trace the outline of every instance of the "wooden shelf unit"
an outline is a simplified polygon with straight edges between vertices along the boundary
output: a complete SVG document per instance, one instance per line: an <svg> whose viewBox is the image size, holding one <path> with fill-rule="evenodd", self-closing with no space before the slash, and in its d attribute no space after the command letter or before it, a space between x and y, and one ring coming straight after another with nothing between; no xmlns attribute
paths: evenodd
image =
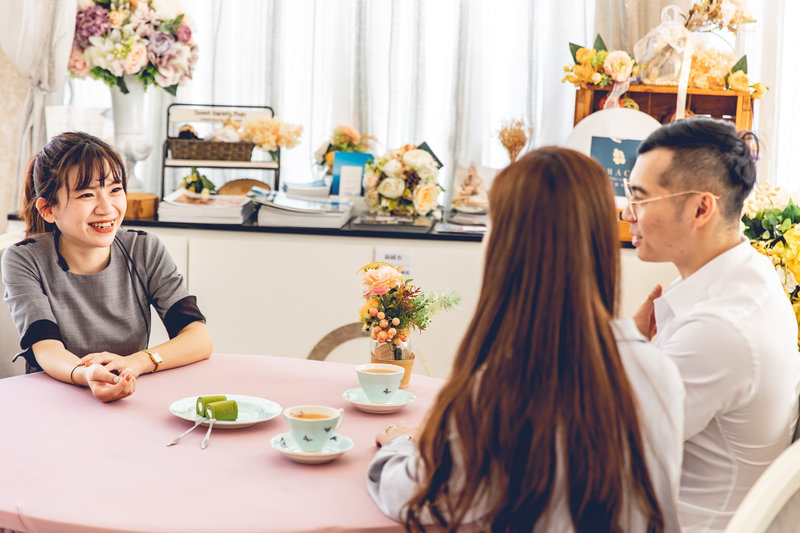
<svg viewBox="0 0 800 533"><path fill-rule="evenodd" d="M697 115L729 120L733 122L738 130L751 130L753 122L753 104L749 92L745 91L691 89L687 90L687 108ZM660 122L665 123L672 117L676 109L677 87L665 86L631 85L625 95L636 101L641 111L650 115ZM575 106L574 125L590 114L601 109L600 103L603 98L608 95L612 87L601 88L587 86L577 88Z"/></svg>

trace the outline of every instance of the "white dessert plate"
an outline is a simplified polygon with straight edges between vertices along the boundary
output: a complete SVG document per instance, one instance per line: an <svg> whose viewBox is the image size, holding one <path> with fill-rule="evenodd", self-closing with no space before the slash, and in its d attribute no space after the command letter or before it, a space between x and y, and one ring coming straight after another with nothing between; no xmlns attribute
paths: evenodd
<svg viewBox="0 0 800 533"><path fill-rule="evenodd" d="M277 435L271 439L270 443L271 447L290 459L296 462L306 464L316 464L325 463L334 460L353 448L354 444L350 438L339 434L335 434L330 438L321 451L315 452L308 452L301 450L289 433L283 433Z"/></svg>
<svg viewBox="0 0 800 533"><path fill-rule="evenodd" d="M343 393L344 398L357 408L365 412L383 414L396 412L415 400L416 396L411 392L403 390L397 390L389 402L382 403L372 402L368 400L362 388L357 388L348 390Z"/></svg>
<svg viewBox="0 0 800 533"><path fill-rule="evenodd" d="M282 412L282 407L275 402L263 398L233 394L225 394L228 400L236 400L238 408L238 419L233 421L215 421L214 428L239 428L246 427L275 418ZM186 420L194 422L203 418L196 413L196 406L197 396L191 396L173 402L169 407L171 413ZM208 425L208 420L204 420L201 425Z"/></svg>

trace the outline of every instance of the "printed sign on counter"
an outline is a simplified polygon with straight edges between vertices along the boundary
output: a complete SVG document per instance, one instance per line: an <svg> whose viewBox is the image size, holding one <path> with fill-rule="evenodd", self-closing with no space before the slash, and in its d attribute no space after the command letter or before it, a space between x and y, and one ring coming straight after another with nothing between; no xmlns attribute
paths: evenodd
<svg viewBox="0 0 800 533"><path fill-rule="evenodd" d="M383 261L391 264L397 267L401 267L402 274L407 277L411 277L413 258L412 250L391 247L375 246L374 253L374 261Z"/></svg>

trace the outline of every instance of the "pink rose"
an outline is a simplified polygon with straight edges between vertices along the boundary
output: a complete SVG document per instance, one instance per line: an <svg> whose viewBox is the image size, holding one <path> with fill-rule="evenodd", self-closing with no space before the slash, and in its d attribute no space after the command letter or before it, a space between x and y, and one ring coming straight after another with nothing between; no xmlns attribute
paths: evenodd
<svg viewBox="0 0 800 533"><path fill-rule="evenodd" d="M88 65L84 54L82 50L76 47L73 47L68 61L68 70L74 75L81 78L86 77L89 73Z"/></svg>
<svg viewBox="0 0 800 533"><path fill-rule="evenodd" d="M177 38L180 42L187 43L191 40L192 32L188 25L184 24L181 24L176 31L175 34Z"/></svg>
<svg viewBox="0 0 800 533"><path fill-rule="evenodd" d="M614 51L607 54L603 67L605 71L615 82L623 82L627 81L631 74L633 66L633 61L630 55L624 51Z"/></svg>
<svg viewBox="0 0 800 533"><path fill-rule="evenodd" d="M374 295L381 295L386 294L390 290L401 285L403 278L402 274L394 268L388 265L384 265L376 269L371 269L366 271L363 276L362 281L364 288L364 296L367 297L371 294Z"/></svg>
<svg viewBox="0 0 800 533"><path fill-rule="evenodd" d="M158 85L166 88L178 84L183 76L183 72L173 65L166 64L159 67L156 75L155 76L155 80Z"/></svg>
<svg viewBox="0 0 800 533"><path fill-rule="evenodd" d="M128 55L123 60L123 68L126 74L136 74L146 66L148 62L148 53L147 48L144 44L140 43L132 47Z"/></svg>

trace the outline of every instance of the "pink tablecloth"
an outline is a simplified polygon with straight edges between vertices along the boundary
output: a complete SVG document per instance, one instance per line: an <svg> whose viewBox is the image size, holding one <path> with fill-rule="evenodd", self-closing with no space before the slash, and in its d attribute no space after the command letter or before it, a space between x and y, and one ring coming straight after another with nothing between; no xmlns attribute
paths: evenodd
<svg viewBox="0 0 800 533"><path fill-rule="evenodd" d="M395 414L382 415L359 412L341 396L344 391L358 386L353 365L275 357L216 354L211 359L187 367L141 377L134 396L111 404L101 404L85 389L63 384L43 374L0 379L0 527L32 532L200 532L401 531L402 527L383 516L372 502L365 488L365 471L375 451L374 435L397 421L421 422L443 381L414 374L409 389L418 399ZM164 445L192 424L169 413L168 406L179 398L215 392L256 396L272 400L284 407L301 404L322 404L345 408L344 423L338 432L353 439L355 448L333 462L320 465L304 465L291 462L269 446L270 437L289 430L282 416L244 429L213 429L208 449L199 448L206 428L199 427L172 448Z"/></svg>

